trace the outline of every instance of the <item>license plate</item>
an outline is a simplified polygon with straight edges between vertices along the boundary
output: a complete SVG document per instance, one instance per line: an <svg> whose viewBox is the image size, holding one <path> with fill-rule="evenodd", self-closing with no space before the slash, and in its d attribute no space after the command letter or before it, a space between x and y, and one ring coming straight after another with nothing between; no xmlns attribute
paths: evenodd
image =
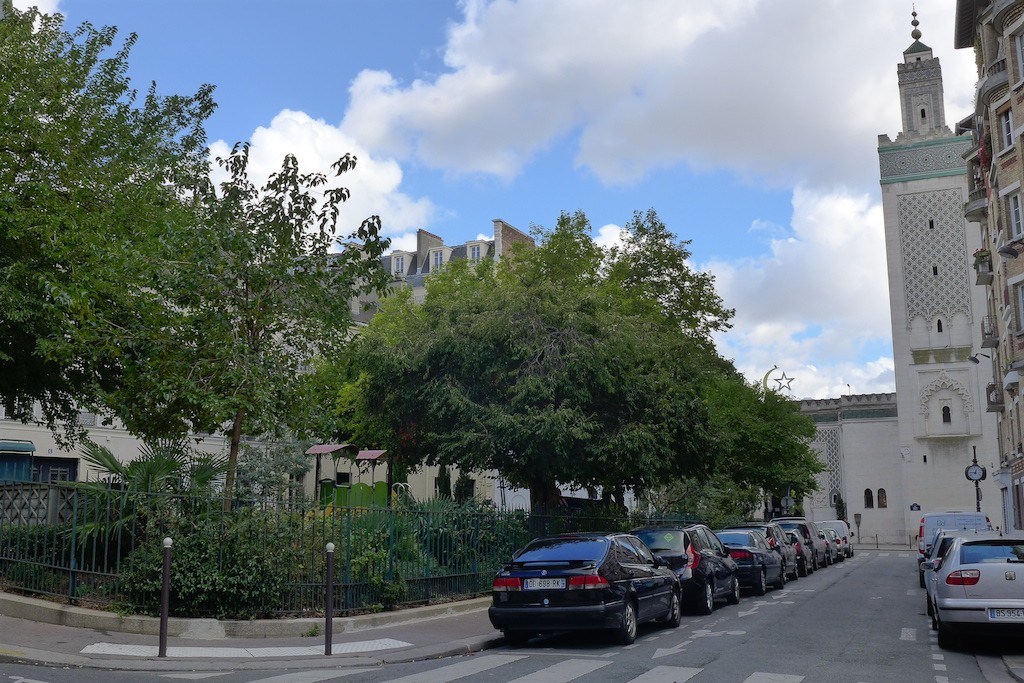
<svg viewBox="0 0 1024 683"><path fill-rule="evenodd" d="M565 589L565 578L529 578L524 580L524 590L540 590Z"/></svg>
<svg viewBox="0 0 1024 683"><path fill-rule="evenodd" d="M1024 621L1024 609L1018 608L989 608L989 616L990 620L1005 621Z"/></svg>

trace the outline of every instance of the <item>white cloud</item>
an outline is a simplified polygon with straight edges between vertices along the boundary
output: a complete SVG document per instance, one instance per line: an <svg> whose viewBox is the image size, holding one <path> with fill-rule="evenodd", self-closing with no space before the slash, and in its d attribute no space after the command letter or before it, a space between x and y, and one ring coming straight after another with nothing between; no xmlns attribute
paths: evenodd
<svg viewBox="0 0 1024 683"><path fill-rule="evenodd" d="M864 364L857 359L864 347L886 347L891 336L882 208L867 195L854 195L844 192L821 193L802 186L794 192L791 237L773 240L768 255L736 262L711 262L702 267L715 275L717 289L726 306L737 309L733 329L717 338L722 355L736 360L737 366L748 378L759 378L774 365L798 378L791 387L797 397L836 395L850 383L857 393L893 391L892 359L881 358Z"/></svg>
<svg viewBox="0 0 1024 683"><path fill-rule="evenodd" d="M612 224L608 224L599 228L596 235L594 237L594 241L600 246L606 249L615 246L620 246L623 242L623 230L620 225Z"/></svg>
<svg viewBox="0 0 1024 683"><path fill-rule="evenodd" d="M59 0L14 0L13 4L15 8L21 11L25 11L32 7L36 7L43 14L54 14L60 12Z"/></svg>
<svg viewBox="0 0 1024 683"><path fill-rule="evenodd" d="M363 147L336 127L321 120L313 119L303 112L284 110L274 117L269 126L256 128L251 137L249 173L251 181L260 186L270 174L280 169L284 156L291 153L297 158L301 172L322 172L331 177L331 165L347 152L357 156L357 167L337 178L329 178L333 186L338 184L350 188L351 196L342 208L339 223L339 234L347 234L370 215L380 215L385 235L396 235L428 225L435 212L434 204L426 198L414 199L401 192L402 170L395 160L372 157ZM223 140L211 144L211 156L225 157L231 149ZM219 182L227 177L222 170L214 170L214 181Z"/></svg>
<svg viewBox="0 0 1024 683"><path fill-rule="evenodd" d="M886 0L718 0L707 2L593 0L583 4L569 0L466 2L464 20L451 28L445 54L447 73L403 85L384 71L363 71L350 86L351 104L341 128L375 152L409 158L446 171L515 177L534 156L559 139L578 135L577 162L607 182L633 182L652 169L684 163L696 169L722 168L784 186L807 181L865 187L877 181L874 141L878 133L893 130L900 121L893 45L911 45L909 11ZM955 0L934 0L920 16L925 41L943 55L951 123L971 109L973 54L950 49Z"/></svg>

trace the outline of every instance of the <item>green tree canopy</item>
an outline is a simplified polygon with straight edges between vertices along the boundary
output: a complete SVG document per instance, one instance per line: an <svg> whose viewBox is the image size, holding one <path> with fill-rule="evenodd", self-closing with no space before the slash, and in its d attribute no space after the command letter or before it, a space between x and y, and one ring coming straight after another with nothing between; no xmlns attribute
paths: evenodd
<svg viewBox="0 0 1024 683"><path fill-rule="evenodd" d="M39 402L51 429L61 420L72 426L78 406L96 403L98 389L115 387L120 377L122 356L134 353L130 343L115 346L98 342L92 328L130 327L136 312L149 306L153 292L142 286L151 245L168 226L189 221L173 189L176 183L193 184L208 171L204 122L213 110L212 87L204 86L192 96L158 96L154 84L142 99L130 86L126 72L134 34L116 46L116 29L83 25L73 32L64 30L62 16L17 11L8 0L2 0L0 19L0 201L0 397L9 412L28 420L33 402Z"/></svg>
<svg viewBox="0 0 1024 683"><path fill-rule="evenodd" d="M541 508L555 504L558 483L621 493L624 488L643 490L684 475L699 475L713 468L711 417L700 390L708 375L729 364L713 355L709 332L724 327L729 317L706 277L690 273L681 246L671 241L667 232L646 229L661 224L653 212L629 227L634 243L645 243L680 276L709 286L682 299L664 295L672 289L658 277L631 273L630 265L650 267L641 255L628 249L612 252L610 260L589 236L590 226L584 214L562 214L554 231L539 231L540 245L534 250L519 250L499 263L454 261L429 280L424 304L416 305L406 293L387 298L357 343L352 367L360 370L340 394L345 395L358 382L363 396L362 409L386 420L395 457L411 465L438 462L473 471L497 470L514 485L530 488L532 504ZM701 307L700 311L682 311L683 306Z"/></svg>

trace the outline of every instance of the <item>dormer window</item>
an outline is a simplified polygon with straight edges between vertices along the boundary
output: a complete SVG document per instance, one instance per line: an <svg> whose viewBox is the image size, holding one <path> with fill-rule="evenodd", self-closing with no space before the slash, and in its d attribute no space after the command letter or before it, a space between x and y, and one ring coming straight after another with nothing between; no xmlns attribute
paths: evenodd
<svg viewBox="0 0 1024 683"><path fill-rule="evenodd" d="M481 258L481 249L480 245L471 245L469 248L469 256L471 263L476 264L480 262Z"/></svg>
<svg viewBox="0 0 1024 683"><path fill-rule="evenodd" d="M394 257L394 274L401 275L405 273L405 259L404 255L399 255Z"/></svg>
<svg viewBox="0 0 1024 683"><path fill-rule="evenodd" d="M443 250L436 250L432 252L432 270L436 271L440 270L443 264Z"/></svg>

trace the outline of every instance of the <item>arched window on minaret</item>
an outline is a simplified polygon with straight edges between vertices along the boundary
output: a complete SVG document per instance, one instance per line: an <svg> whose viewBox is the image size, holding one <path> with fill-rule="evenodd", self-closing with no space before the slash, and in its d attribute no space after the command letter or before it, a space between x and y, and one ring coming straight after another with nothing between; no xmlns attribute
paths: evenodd
<svg viewBox="0 0 1024 683"><path fill-rule="evenodd" d="M943 330L943 325L941 319L937 320L937 332L942 334Z"/></svg>
<svg viewBox="0 0 1024 683"><path fill-rule="evenodd" d="M874 508L874 498L872 489L869 488L864 490L864 508Z"/></svg>
<svg viewBox="0 0 1024 683"><path fill-rule="evenodd" d="M951 410L949 406L942 406L942 422L947 424L951 423Z"/></svg>

